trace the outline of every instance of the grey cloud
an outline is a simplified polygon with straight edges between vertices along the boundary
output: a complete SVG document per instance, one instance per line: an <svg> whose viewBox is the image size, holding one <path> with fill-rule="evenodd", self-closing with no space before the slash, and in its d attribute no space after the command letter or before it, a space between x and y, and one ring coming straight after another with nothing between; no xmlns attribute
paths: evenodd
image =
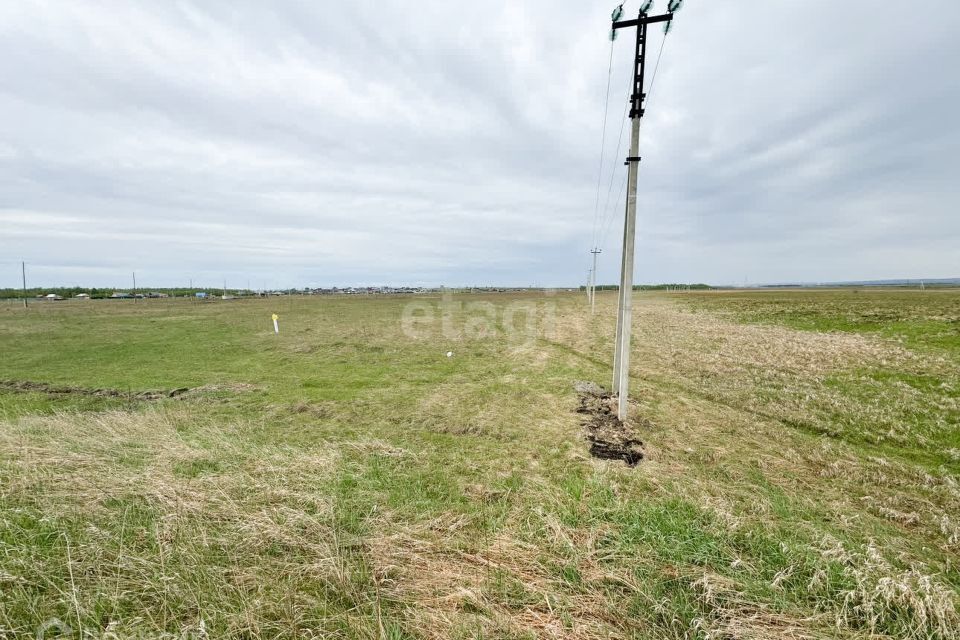
<svg viewBox="0 0 960 640"><path fill-rule="evenodd" d="M16 260L27 259L33 275L46 283L122 284L134 268L157 287L188 279L270 281L271 286L403 282L568 285L584 280L592 229L604 240L601 281L614 281L623 201L617 198L625 149L614 150L628 84L629 37L616 42L605 167L615 170L610 208L598 225L593 221L611 6L587 3L9 3L0 9L0 287L17 284ZM665 46L642 135L643 157L637 281L755 281L960 276L956 250L960 133L952 120L960 101L960 82L949 64L959 56L960 9L948 1L925 3L923 13L879 11L867 1L794 3L686 3ZM606 202L610 173L604 173L600 203Z"/></svg>

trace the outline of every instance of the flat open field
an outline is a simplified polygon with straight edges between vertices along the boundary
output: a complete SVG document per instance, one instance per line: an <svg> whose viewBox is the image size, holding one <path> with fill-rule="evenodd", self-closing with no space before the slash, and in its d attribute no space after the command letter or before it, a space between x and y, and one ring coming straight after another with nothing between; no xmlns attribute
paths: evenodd
<svg viewBox="0 0 960 640"><path fill-rule="evenodd" d="M638 293L632 366L633 427L646 455L637 466L591 457L578 408L577 379L609 385L615 293L600 294L597 316L587 316L583 294L428 297L320 297L238 301L96 301L0 305L0 638L55 636L234 638L958 638L960 608L960 291L872 291ZM274 336L270 314L279 313L281 333Z"/></svg>

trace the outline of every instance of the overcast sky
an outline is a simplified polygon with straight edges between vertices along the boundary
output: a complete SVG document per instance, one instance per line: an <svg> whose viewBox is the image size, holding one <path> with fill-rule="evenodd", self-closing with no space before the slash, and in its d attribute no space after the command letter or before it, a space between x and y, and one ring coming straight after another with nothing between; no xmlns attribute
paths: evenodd
<svg viewBox="0 0 960 640"><path fill-rule="evenodd" d="M595 218L612 1L407 2L251 1L0 2L0 286L18 286L21 258L33 284L124 286L135 269L143 286L198 284L253 288L345 284L485 284L562 286L585 280L592 237L602 244L599 281L616 281L623 210L624 146L616 150L628 87L631 36L616 40L598 223ZM944 0L899 4L870 1L687 0L666 42L642 127L636 281L726 283L960 276L960 2ZM663 32L657 28L650 44L650 77Z"/></svg>

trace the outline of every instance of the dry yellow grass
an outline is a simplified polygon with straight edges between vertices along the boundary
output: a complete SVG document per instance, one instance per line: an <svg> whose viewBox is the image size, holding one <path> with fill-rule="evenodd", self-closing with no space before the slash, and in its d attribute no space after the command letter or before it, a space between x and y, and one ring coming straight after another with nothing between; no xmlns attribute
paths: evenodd
<svg viewBox="0 0 960 640"><path fill-rule="evenodd" d="M0 638L29 635L53 616L74 628L126 637L172 633L242 638L792 638L953 638L960 623L957 589L960 489L952 467L932 463L929 443L949 432L956 396L902 381L916 374L952 383L948 356L881 337L742 324L729 314L695 311L671 297L639 295L633 363L633 410L648 456L637 468L590 458L575 411L574 379L607 380L613 296L603 295L597 318L586 317L580 297L554 296L555 319L533 343L494 336L409 339L398 328L400 301L289 302L284 335L277 339L259 325L262 307L242 307L228 320L237 362L218 360L220 351L192 361L201 395L150 404L83 407L48 404L27 394L0 398L10 410L0 423ZM197 324L195 315L178 308L158 331ZM1 378L28 379L31 353ZM53 381L94 386L61 373ZM200 308L205 323L216 317L213 307ZM174 388L177 384L150 379L152 388Z"/></svg>

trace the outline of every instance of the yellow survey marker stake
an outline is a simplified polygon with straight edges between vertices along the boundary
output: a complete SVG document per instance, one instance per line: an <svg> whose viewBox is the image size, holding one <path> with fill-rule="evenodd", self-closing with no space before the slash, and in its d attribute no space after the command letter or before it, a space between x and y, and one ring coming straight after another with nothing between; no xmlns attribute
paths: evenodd
<svg viewBox="0 0 960 640"><path fill-rule="evenodd" d="M272 316L273 323L275 334L279 334L279 330L278 321L279 316L278 315L274 313Z"/></svg>

